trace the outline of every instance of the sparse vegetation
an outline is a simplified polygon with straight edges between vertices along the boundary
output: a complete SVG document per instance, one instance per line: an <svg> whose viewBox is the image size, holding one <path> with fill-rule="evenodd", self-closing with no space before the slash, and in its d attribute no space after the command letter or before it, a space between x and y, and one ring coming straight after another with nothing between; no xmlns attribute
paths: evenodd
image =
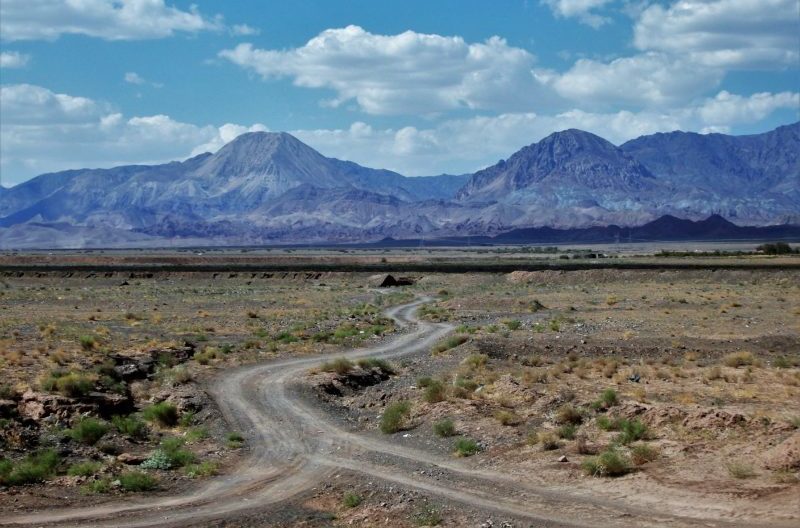
<svg viewBox="0 0 800 528"><path fill-rule="evenodd" d="M362 497L353 491L349 491L344 493L342 500L343 506L347 508L354 508L358 506L362 503Z"/></svg>
<svg viewBox="0 0 800 528"><path fill-rule="evenodd" d="M382 415L380 425L380 429L383 433L388 434L394 433L400 430L404 427L407 418L410 413L411 407L410 403L407 401L398 401L386 407Z"/></svg>
<svg viewBox="0 0 800 528"><path fill-rule="evenodd" d="M41 482L53 476L60 461L59 455L53 449L45 449L29 455L24 459L18 463L14 464L7 460L0 461L0 484L11 486L30 484Z"/></svg>
<svg viewBox="0 0 800 528"><path fill-rule="evenodd" d="M43 378L40 385L43 390L49 392L56 392L68 397L82 397L89 393L94 387L94 379L88 375L76 372L66 372L59 370L52 370L47 376Z"/></svg>
<svg viewBox="0 0 800 528"><path fill-rule="evenodd" d="M164 401L152 405L146 408L141 412L145 420L167 427L176 426L180 417L176 406L170 402Z"/></svg>
<svg viewBox="0 0 800 528"><path fill-rule="evenodd" d="M73 425L73 427L68 431L68 435L74 440L89 445L94 445L111 428L107 423L90 417L86 417L81 419Z"/></svg>
<svg viewBox="0 0 800 528"><path fill-rule="evenodd" d="M440 437L453 437L456 433L456 429L454 423L451 419L444 419L437 422L433 425L433 430L436 435Z"/></svg>
<svg viewBox="0 0 800 528"><path fill-rule="evenodd" d="M751 478L756 475L752 465L748 463L740 461L731 461L726 464L727 472L733 477L737 479L746 479Z"/></svg>
<svg viewBox="0 0 800 528"><path fill-rule="evenodd" d="M120 483L121 488L126 491L133 492L149 491L158 487L158 481L152 476L144 472L138 471L128 471L121 474L118 479Z"/></svg>
<svg viewBox="0 0 800 528"><path fill-rule="evenodd" d="M592 476L602 476L613 477L625 475L631 471L631 464L629 459L623 454L614 448L610 448L597 456L588 458L582 462L582 467L586 473Z"/></svg>

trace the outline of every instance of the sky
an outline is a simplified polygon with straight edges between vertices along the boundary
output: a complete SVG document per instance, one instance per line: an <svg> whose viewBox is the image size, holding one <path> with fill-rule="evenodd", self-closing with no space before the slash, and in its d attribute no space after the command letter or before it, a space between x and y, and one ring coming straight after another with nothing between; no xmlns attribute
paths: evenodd
<svg viewBox="0 0 800 528"><path fill-rule="evenodd" d="M286 131L327 155L412 176L471 172L491 164L556 131L579 127L618 143L646 134L676 130L745 134L762 132L800 120L800 0L294 0L290 1L66 0L1 0L0 11L0 184L10 187L43 173L75 168L162 163L216 150L243 132Z"/></svg>

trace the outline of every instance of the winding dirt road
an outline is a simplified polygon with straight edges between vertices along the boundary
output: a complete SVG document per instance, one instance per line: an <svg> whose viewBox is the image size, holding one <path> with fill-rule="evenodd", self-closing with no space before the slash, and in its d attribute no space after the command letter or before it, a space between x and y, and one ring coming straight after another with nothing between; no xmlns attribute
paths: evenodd
<svg viewBox="0 0 800 528"><path fill-rule="evenodd" d="M47 510L36 513L1 518L0 525L27 526L99 526L130 527L194 525L253 513L280 509L281 504L325 482L343 470L418 491L447 502L465 504L472 508L539 526L755 526L751 520L740 524L711 520L706 510L666 508L634 508L619 500L604 499L584 491L529 485L509 476L475 468L468 460L454 459L398 445L391 437L349 432L325 414L324 410L294 393L291 384L326 357L304 357L226 371L210 389L232 428L241 431L247 439L248 453L240 465L226 475L206 481L187 493L169 497L146 497L122 500L91 507ZM380 346L353 350L345 354L348 358L371 357L391 358L427 352L432 344L452 330L451 325L422 322L413 317L417 307L431 299L421 298L385 312L406 330L398 337Z"/></svg>

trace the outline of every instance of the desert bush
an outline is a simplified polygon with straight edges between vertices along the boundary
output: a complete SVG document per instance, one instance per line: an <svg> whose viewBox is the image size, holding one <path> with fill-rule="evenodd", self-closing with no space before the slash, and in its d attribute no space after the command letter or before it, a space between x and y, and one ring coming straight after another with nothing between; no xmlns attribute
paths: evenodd
<svg viewBox="0 0 800 528"><path fill-rule="evenodd" d="M163 401L145 408L142 412L144 419L148 421L157 423L163 426L173 426L177 425L179 418L179 414L176 406L168 401Z"/></svg>
<svg viewBox="0 0 800 528"><path fill-rule="evenodd" d="M185 439L188 443L192 443L200 441L209 438L210 434L208 430L204 427L193 427L187 431L185 435Z"/></svg>
<svg viewBox="0 0 800 528"><path fill-rule="evenodd" d="M354 366L353 362L346 358L342 357L323 363L320 367L323 372L334 372L340 375L346 374L350 372Z"/></svg>
<svg viewBox="0 0 800 528"><path fill-rule="evenodd" d="M390 363L385 360L378 358L362 358L357 361L358 366L364 369L368 369L377 368L383 372L390 374L395 374L396 370Z"/></svg>
<svg viewBox="0 0 800 528"><path fill-rule="evenodd" d="M275 336L275 341L287 344L292 343L299 341L299 338L294 335L290 332L286 331L282 331Z"/></svg>
<svg viewBox="0 0 800 528"><path fill-rule="evenodd" d="M654 460L658 457L658 451L654 448L646 444L636 444L631 449L631 459L635 465L641 465Z"/></svg>
<svg viewBox="0 0 800 528"><path fill-rule="evenodd" d="M444 401L446 398L446 389L444 385L441 381L437 380L432 380L425 388L423 397L426 402L430 403L434 403Z"/></svg>
<svg viewBox="0 0 800 528"><path fill-rule="evenodd" d="M96 347L97 343L96 339L90 335L84 335L79 338L79 342L82 349L88 351L93 349Z"/></svg>
<svg viewBox="0 0 800 528"><path fill-rule="evenodd" d="M508 329L513 331L518 330L521 326L521 321L517 320L505 320L504 323Z"/></svg>
<svg viewBox="0 0 800 528"><path fill-rule="evenodd" d="M191 478L196 478L213 476L218 473L218 465L213 462L208 461L198 464L190 464L184 467L184 474Z"/></svg>
<svg viewBox="0 0 800 528"><path fill-rule="evenodd" d="M245 441L244 436L237 432L229 432L226 436L226 443L229 448L239 448L243 445Z"/></svg>
<svg viewBox="0 0 800 528"><path fill-rule="evenodd" d="M21 485L42 482L53 475L60 461L59 455L53 449L46 449L29 455L23 460L16 464L6 461L0 464L0 484L11 486Z"/></svg>
<svg viewBox="0 0 800 528"><path fill-rule="evenodd" d="M349 492L345 492L343 496L342 503L346 508L354 508L360 505L362 501L361 496L354 492L350 491Z"/></svg>
<svg viewBox="0 0 800 528"><path fill-rule="evenodd" d="M463 364L468 366L473 369L476 369L486 365L489 359L486 354L473 354L464 359Z"/></svg>
<svg viewBox="0 0 800 528"><path fill-rule="evenodd" d="M755 362L755 358L751 352L742 351L744 352L737 352L726 355L723 360L726 366L736 368L742 366L753 365Z"/></svg>
<svg viewBox="0 0 800 528"><path fill-rule="evenodd" d="M432 384L433 382L434 384L434 379L429 376L425 376L418 378L416 383L419 388L426 388Z"/></svg>
<svg viewBox="0 0 800 528"><path fill-rule="evenodd" d="M437 507L429 504L419 507L412 516L412 520L415 525L427 527L438 526L442 523L443 519Z"/></svg>
<svg viewBox="0 0 800 528"><path fill-rule="evenodd" d="M514 426L519 425L522 421L521 417L511 411L501 410L495 413L495 417L501 425L508 426Z"/></svg>
<svg viewBox="0 0 800 528"><path fill-rule="evenodd" d="M446 351L457 347L464 343L468 340L468 336L464 335L455 335L447 338L441 341L434 346L432 350L432 354L435 355L440 354Z"/></svg>
<svg viewBox="0 0 800 528"><path fill-rule="evenodd" d="M78 398L87 395L94 387L94 379L90 376L85 374L74 372L64 372L60 370L53 370L41 381L40 386L44 391L51 392L56 392L65 396Z"/></svg>
<svg viewBox="0 0 800 528"><path fill-rule="evenodd" d="M474 440L466 438L460 438L454 443L455 451L457 456L466 457L472 456L477 453L480 449L478 445Z"/></svg>
<svg viewBox="0 0 800 528"><path fill-rule="evenodd" d="M121 488L126 491L136 492L141 491L149 491L155 489L158 485L158 481L152 476L144 472L138 471L129 471L121 474L118 479L120 483Z"/></svg>
<svg viewBox="0 0 800 528"><path fill-rule="evenodd" d="M388 434L394 433L402 429L405 423L407 417L410 413L411 407L409 401L399 401L389 405L386 409L385 409L381 418L380 429L383 433Z"/></svg>
<svg viewBox="0 0 800 528"><path fill-rule="evenodd" d="M592 407L597 410L602 409L608 409L613 406L617 405L619 401L618 396L615 390L610 388L604 390L601 394L599 399L592 403Z"/></svg>
<svg viewBox="0 0 800 528"><path fill-rule="evenodd" d="M66 434L74 440L89 445L94 445L110 428L107 423L93 418L88 417L78 420Z"/></svg>
<svg viewBox="0 0 800 528"><path fill-rule="evenodd" d="M557 424L572 424L579 425L583 420L583 416L582 412L571 404L563 404L556 412L554 419Z"/></svg>
<svg viewBox="0 0 800 528"><path fill-rule="evenodd" d="M744 462L733 461L726 464L726 468L731 476L738 479L743 479L750 478L756 475L752 465Z"/></svg>
<svg viewBox="0 0 800 528"><path fill-rule="evenodd" d="M557 449L561 447L561 445L556 434L549 432L546 433L542 433L538 435L538 440L542 447L542 449L548 451Z"/></svg>
<svg viewBox="0 0 800 528"><path fill-rule="evenodd" d="M454 423L451 419L444 419L437 422L433 425L433 430L436 435L440 437L450 437L455 435L456 431Z"/></svg>
<svg viewBox="0 0 800 528"><path fill-rule="evenodd" d="M593 476L605 476L612 477L624 475L631 471L631 465L630 461L626 456L615 449L611 448L594 457L591 457L583 461L582 467L587 474Z"/></svg>
<svg viewBox="0 0 800 528"><path fill-rule="evenodd" d="M648 432L646 425L638 420L626 420L624 419L619 422L619 427L620 433L616 440L621 444L626 445L638 440L645 438Z"/></svg>
<svg viewBox="0 0 800 528"><path fill-rule="evenodd" d="M557 433L560 438L570 440L574 439L577 431L577 425L570 423L562 425L558 430Z"/></svg>
<svg viewBox="0 0 800 528"><path fill-rule="evenodd" d="M337 340L342 340L346 338L355 336L359 334L358 328L353 325L349 323L347 323L340 326L335 330L333 334L333 338Z"/></svg>
<svg viewBox="0 0 800 528"><path fill-rule="evenodd" d="M169 469L179 467L183 467L195 461L196 457L192 452L184 448L184 440L180 438L172 437L163 439L159 447L146 461L141 464L141 467L145 469Z"/></svg>
<svg viewBox="0 0 800 528"><path fill-rule="evenodd" d="M67 474L71 476L82 476L87 477L95 475L102 468L102 464L96 462L88 461L84 461L86 462L77 463L70 466L67 471Z"/></svg>
<svg viewBox="0 0 800 528"><path fill-rule="evenodd" d="M195 412L191 411L186 411L179 416L178 425L183 428L187 428L193 425L195 420Z"/></svg>
<svg viewBox="0 0 800 528"><path fill-rule="evenodd" d="M97 480L91 481L81 486L80 490L84 494L102 494L109 493L112 489L112 482L110 478L105 478Z"/></svg>
<svg viewBox="0 0 800 528"><path fill-rule="evenodd" d="M147 426L138 416L134 415L124 416L118 415L114 415L111 421L112 425L121 433L132 438L143 438L147 436Z"/></svg>

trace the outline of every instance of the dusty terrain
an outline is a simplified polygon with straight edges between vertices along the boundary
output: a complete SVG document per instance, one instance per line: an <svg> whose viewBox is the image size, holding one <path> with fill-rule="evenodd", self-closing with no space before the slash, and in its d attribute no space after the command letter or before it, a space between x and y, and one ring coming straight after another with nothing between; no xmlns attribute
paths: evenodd
<svg viewBox="0 0 800 528"><path fill-rule="evenodd" d="M800 412L800 282L797 271L777 270L556 271L418 276L416 285L378 293L367 274L270 274L153 273L149 275L38 273L6 274L0 287L0 345L3 374L1 457L10 462L0 494L1 523L25 524L284 526L529 526L794 525L800 518ZM59 458L40 478L19 482L25 456L50 448ZM165 467L135 467L169 448L176 438L178 455ZM76 433L87 415L106 426L95 443ZM160 423L149 409L161 401L176 406L176 423ZM129 435L117 426L119 416L142 416L142 434ZM155 480L153 490L138 491L121 476L141 472ZM91 387L84 392L51 379L83 373Z"/></svg>

